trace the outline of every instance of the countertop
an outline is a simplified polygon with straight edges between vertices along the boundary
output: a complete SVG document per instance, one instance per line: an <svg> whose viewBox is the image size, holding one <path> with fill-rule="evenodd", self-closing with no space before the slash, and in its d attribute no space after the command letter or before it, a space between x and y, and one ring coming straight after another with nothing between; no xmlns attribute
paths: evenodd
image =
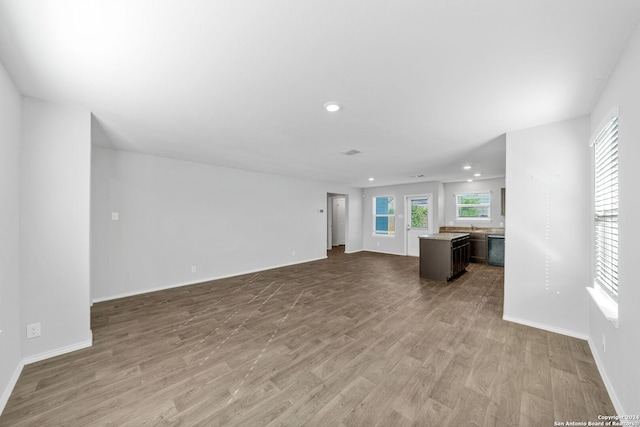
<svg viewBox="0 0 640 427"><path fill-rule="evenodd" d="M443 226L438 229L442 233L471 233L475 234L498 235L505 235L505 229L503 228L477 227L473 228L469 227L449 226Z"/></svg>
<svg viewBox="0 0 640 427"><path fill-rule="evenodd" d="M461 233L445 232L443 233L437 233L422 235L419 236L420 239L441 240L446 240L450 241L454 239L462 237L469 236L469 233Z"/></svg>

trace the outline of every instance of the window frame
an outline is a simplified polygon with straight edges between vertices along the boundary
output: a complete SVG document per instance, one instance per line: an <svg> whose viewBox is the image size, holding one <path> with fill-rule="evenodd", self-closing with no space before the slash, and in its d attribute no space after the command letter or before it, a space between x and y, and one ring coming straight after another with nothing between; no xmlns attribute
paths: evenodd
<svg viewBox="0 0 640 427"><path fill-rule="evenodd" d="M491 221L491 203L492 193L489 189L489 191L475 191L454 193L454 197L455 199L456 221ZM489 201L488 203L468 204L459 204L458 201L459 196L476 195L474 194L484 195L484 194L488 195ZM460 216L460 207L487 207L487 216L476 216L472 217L466 216Z"/></svg>
<svg viewBox="0 0 640 427"><path fill-rule="evenodd" d="M372 234L374 237L391 238L395 238L396 234L396 222L397 198L393 195L383 195L379 196L372 196ZM381 198L393 199L393 205L394 213L380 214L376 212L377 204L377 199L383 199ZM393 234L388 234L379 233L377 229L377 217L384 217L388 218L388 223L393 222Z"/></svg>
<svg viewBox="0 0 640 427"><path fill-rule="evenodd" d="M594 287L602 292L617 305L619 293L618 268L619 262L619 232L618 227L619 187L619 115L616 109L610 113L603 121L590 141L590 146L593 150L592 155L592 228L593 236L592 240L593 272L592 276ZM607 162L598 163L598 144L611 144L615 147L599 147L609 153L615 150L615 160L608 162L611 158L607 155ZM607 187L612 193L605 197L599 189L604 184L598 180L611 181ZM615 205L606 211L609 213L599 214L598 206L605 202ZM612 173L616 176L611 179L600 176L599 172L606 171L608 175ZM604 268L599 267L601 263L608 263L612 259L613 263ZM610 132L605 132L611 127ZM607 231L602 231L603 226ZM616 134L612 138L611 134Z"/></svg>

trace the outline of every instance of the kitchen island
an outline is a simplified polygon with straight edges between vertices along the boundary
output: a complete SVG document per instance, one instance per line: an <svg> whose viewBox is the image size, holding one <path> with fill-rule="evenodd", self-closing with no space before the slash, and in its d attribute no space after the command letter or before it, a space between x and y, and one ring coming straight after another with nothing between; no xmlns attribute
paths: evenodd
<svg viewBox="0 0 640 427"><path fill-rule="evenodd" d="M470 262L475 263L479 263L495 265L502 265L503 261L489 261L489 237L497 237L501 235L504 236L505 232L505 228L484 227L443 226L438 229L442 233L470 233Z"/></svg>
<svg viewBox="0 0 640 427"><path fill-rule="evenodd" d="M420 242L420 277L442 281L449 281L455 277L465 272L469 262L470 247L469 238L469 233L448 233L436 233L419 236Z"/></svg>

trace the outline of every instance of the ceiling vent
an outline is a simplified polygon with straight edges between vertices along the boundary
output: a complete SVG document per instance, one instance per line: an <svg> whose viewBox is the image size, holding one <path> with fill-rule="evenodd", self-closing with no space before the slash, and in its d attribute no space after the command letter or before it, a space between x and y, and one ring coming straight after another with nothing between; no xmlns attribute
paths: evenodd
<svg viewBox="0 0 640 427"><path fill-rule="evenodd" d="M341 152L341 154L345 155L350 156L354 155L359 154L362 152L356 149L351 149L346 151Z"/></svg>

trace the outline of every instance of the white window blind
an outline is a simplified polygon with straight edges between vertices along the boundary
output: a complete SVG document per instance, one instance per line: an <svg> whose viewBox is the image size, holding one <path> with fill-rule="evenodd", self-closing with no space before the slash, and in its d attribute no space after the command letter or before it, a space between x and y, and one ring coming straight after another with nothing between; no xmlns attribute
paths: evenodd
<svg viewBox="0 0 640 427"><path fill-rule="evenodd" d="M614 116L604 127L594 141L595 151L595 168L594 203L595 219L594 223L595 229L595 281L616 300L618 295L618 118Z"/></svg>
<svg viewBox="0 0 640 427"><path fill-rule="evenodd" d="M484 192L482 193L469 193L457 194L455 195L456 199L457 219L478 219L480 218L489 219L490 215L490 203L491 197L490 192Z"/></svg>

